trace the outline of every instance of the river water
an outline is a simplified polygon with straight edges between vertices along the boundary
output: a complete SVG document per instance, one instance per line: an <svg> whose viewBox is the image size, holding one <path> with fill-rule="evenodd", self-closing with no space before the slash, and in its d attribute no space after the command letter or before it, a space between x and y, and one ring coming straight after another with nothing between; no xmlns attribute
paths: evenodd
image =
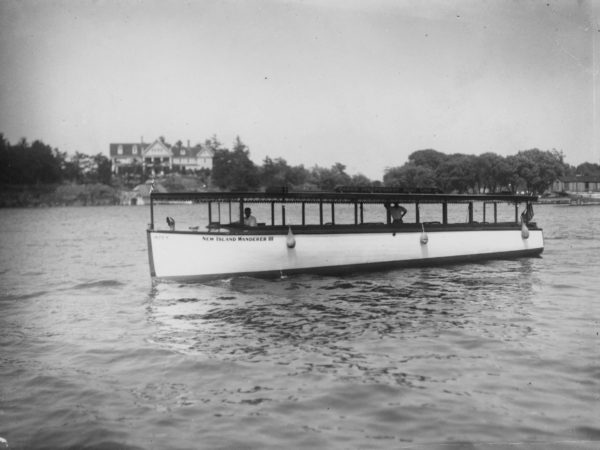
<svg viewBox="0 0 600 450"><path fill-rule="evenodd" d="M148 207L98 207L0 210L0 448L21 449L56 448L148 449L253 448L600 448L600 207L553 206L537 206L535 219L544 228L546 248L543 257L349 275L341 277L300 276L268 281L250 278L236 278L203 284L152 283L149 274L145 235L149 214Z"/></svg>

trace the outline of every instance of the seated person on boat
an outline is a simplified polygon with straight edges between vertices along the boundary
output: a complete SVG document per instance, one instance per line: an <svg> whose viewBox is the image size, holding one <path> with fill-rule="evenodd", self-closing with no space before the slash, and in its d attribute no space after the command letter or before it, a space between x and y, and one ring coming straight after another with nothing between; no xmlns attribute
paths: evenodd
<svg viewBox="0 0 600 450"><path fill-rule="evenodd" d="M244 211L245 216L244 219L244 225L246 226L255 227L257 226L257 222L255 217L251 214L251 208L247 207L246 207Z"/></svg>

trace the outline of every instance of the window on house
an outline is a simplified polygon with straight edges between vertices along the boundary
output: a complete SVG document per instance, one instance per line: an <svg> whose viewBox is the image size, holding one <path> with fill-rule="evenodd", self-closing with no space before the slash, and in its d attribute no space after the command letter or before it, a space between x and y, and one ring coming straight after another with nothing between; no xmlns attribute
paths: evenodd
<svg viewBox="0 0 600 450"><path fill-rule="evenodd" d="M124 154L123 153L123 149L122 145L119 145L118 148L117 153L120 155Z"/></svg>
<svg viewBox="0 0 600 450"><path fill-rule="evenodd" d="M180 152L180 155L183 156L185 155L185 150L182 149Z"/></svg>
<svg viewBox="0 0 600 450"><path fill-rule="evenodd" d="M132 149L132 154L137 154L138 152L138 150L137 145L134 145Z"/></svg>

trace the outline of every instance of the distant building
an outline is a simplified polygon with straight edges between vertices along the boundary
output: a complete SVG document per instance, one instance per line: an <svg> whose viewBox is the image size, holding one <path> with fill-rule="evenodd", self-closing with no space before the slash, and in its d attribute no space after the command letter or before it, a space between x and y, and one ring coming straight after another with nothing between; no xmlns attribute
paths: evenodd
<svg viewBox="0 0 600 450"><path fill-rule="evenodd" d="M563 177L553 183L553 191L558 192L587 193L600 192L600 176L566 176L568 177Z"/></svg>
<svg viewBox="0 0 600 450"><path fill-rule="evenodd" d="M213 150L199 144L191 148L188 140L188 146L179 145L171 146L159 138L150 144L141 143L111 143L109 147L113 173L118 174L125 168L142 167L143 172L152 171L158 174L173 171L181 172L205 169L212 169L213 155Z"/></svg>
<svg viewBox="0 0 600 450"><path fill-rule="evenodd" d="M150 196L151 192L158 192L162 193L167 192L166 188L162 184L158 183L154 183L154 187L152 187L153 182L149 179L146 183L136 186L133 190L129 191L125 191L121 192L121 196L120 201L121 205L146 205L150 203Z"/></svg>

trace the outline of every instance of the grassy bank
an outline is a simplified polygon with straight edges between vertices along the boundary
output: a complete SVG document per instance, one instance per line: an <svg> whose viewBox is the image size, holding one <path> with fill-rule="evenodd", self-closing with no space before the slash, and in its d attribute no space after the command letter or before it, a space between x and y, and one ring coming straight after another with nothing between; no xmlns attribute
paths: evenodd
<svg viewBox="0 0 600 450"><path fill-rule="evenodd" d="M39 207L62 206L90 206L119 204L119 190L103 184L97 183L92 184L49 184L29 185L25 186L19 185L2 185L0 191L0 207Z"/></svg>

